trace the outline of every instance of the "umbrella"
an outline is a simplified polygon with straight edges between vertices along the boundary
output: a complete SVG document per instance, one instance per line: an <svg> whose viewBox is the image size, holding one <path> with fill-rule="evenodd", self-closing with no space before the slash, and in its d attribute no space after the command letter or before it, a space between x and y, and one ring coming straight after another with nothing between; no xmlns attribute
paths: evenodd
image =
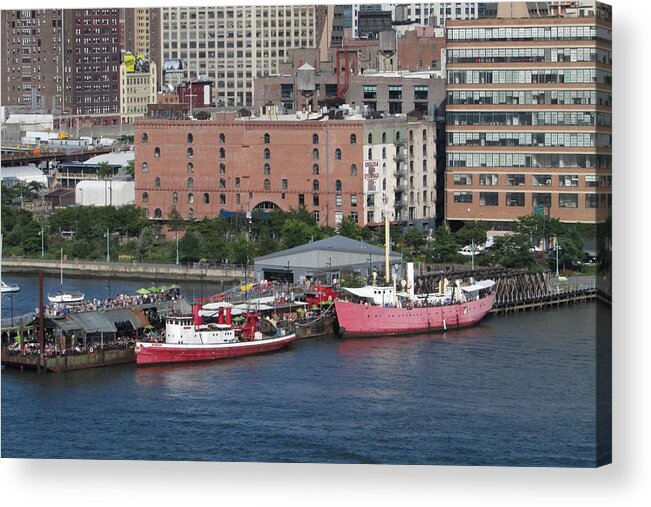
<svg viewBox="0 0 651 507"><path fill-rule="evenodd" d="M154 325L148 324L144 326L144 329L155 329Z"/></svg>
<svg viewBox="0 0 651 507"><path fill-rule="evenodd" d="M305 310L302 308L300 307L296 309L297 313L305 313Z"/></svg>
<svg viewBox="0 0 651 507"><path fill-rule="evenodd" d="M153 286L146 289L150 292L158 292L162 290L159 287Z"/></svg>
<svg viewBox="0 0 651 507"><path fill-rule="evenodd" d="M150 293L151 292L147 289L145 288L141 288L137 290L136 289L136 293L143 295L146 295Z"/></svg>
<svg viewBox="0 0 651 507"><path fill-rule="evenodd" d="M332 303L332 301L322 301L318 304L323 305L331 305Z"/></svg>

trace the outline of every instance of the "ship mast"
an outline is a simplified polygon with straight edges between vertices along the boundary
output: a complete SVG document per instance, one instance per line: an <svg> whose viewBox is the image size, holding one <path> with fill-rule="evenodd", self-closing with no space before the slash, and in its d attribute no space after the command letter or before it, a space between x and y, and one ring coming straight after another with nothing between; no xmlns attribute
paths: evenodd
<svg viewBox="0 0 651 507"><path fill-rule="evenodd" d="M391 282L390 275L389 265L390 253L390 228L388 212L388 198L386 194L383 194L384 212L385 241L385 279L388 286Z"/></svg>

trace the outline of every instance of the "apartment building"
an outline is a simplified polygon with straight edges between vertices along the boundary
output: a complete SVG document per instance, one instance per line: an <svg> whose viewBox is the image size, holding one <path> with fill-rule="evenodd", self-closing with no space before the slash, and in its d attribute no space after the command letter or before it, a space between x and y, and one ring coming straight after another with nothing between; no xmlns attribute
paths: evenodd
<svg viewBox="0 0 651 507"><path fill-rule="evenodd" d="M63 30L63 11L59 9L43 10L2 10L2 67L1 104L29 107L35 111L63 110L63 49L64 45Z"/></svg>
<svg viewBox="0 0 651 507"><path fill-rule="evenodd" d="M611 206L612 180L612 29L610 16L591 15L548 18L503 18L447 22L447 150L445 192L445 213L448 220L480 220L494 230L509 230L513 219L536 212L568 222L594 223L606 220Z"/></svg>
<svg viewBox="0 0 651 507"><path fill-rule="evenodd" d="M318 35L315 7L306 5L259 5L241 6L198 7L161 7L161 43L162 61L179 60L182 64L183 73L174 73L169 80L167 75L163 78L174 85L184 81L200 79L214 80L216 84L216 105L231 106L251 106L253 102L253 79L257 76L277 73L289 50L296 48L315 48Z"/></svg>

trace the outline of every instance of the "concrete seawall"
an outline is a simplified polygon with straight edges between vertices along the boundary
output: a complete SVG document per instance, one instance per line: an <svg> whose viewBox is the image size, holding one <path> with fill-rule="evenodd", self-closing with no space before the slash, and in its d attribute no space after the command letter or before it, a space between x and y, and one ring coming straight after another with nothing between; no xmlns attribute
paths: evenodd
<svg viewBox="0 0 651 507"><path fill-rule="evenodd" d="M142 279L151 279L155 277L162 280L171 278L180 280L205 281L236 281L245 279L244 265L220 265L184 264L180 265L168 264L161 264L87 261L71 260L64 263L63 270L66 275L77 276L91 276ZM2 273L33 273L42 271L47 274L58 275L61 269L60 261L56 260L24 259L7 258L2 260ZM247 270L249 278L252 274L253 267L249 266Z"/></svg>

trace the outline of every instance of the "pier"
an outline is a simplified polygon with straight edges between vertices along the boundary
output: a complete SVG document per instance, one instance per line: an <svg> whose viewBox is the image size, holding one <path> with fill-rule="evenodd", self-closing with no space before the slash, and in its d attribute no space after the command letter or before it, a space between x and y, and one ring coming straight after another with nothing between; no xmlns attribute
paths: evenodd
<svg viewBox="0 0 651 507"><path fill-rule="evenodd" d="M460 269L443 269L422 274L415 281L416 287L422 291L436 291L440 280L445 277L450 281L457 279L467 279L472 278L476 280L491 279L497 282L494 289L496 297L495 304L490 313L500 314L557 307L597 300L610 305L611 297L609 293L597 286L597 278L593 276L579 277L567 279L563 277L555 278L550 271L531 272L525 269L496 269L492 268L473 270Z"/></svg>

